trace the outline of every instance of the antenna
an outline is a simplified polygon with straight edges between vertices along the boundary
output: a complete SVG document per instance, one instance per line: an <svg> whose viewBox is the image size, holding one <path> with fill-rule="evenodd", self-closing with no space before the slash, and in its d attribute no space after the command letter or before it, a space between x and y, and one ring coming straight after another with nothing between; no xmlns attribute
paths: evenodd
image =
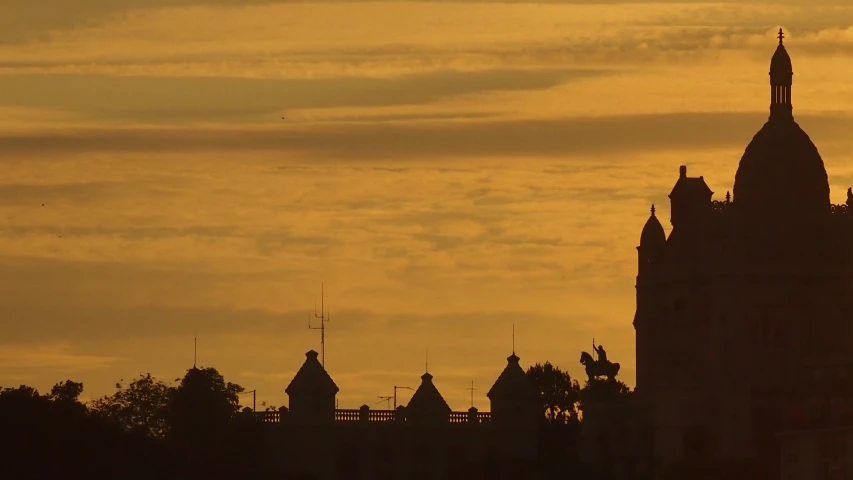
<svg viewBox="0 0 853 480"><path fill-rule="evenodd" d="M425 359L425 372L428 373L428 347L426 348Z"/></svg>
<svg viewBox="0 0 853 480"><path fill-rule="evenodd" d="M316 301L315 299L314 317L320 320L320 327L315 327L311 326L311 318L309 314L309 329L320 330L321 336L321 365L325 368L324 358L325 360L325 323L330 321L330 315L326 314L324 308L324 287L322 282L321 284L321 305L320 314L317 313L316 305Z"/></svg>
<svg viewBox="0 0 853 480"><path fill-rule="evenodd" d="M471 406L473 409L474 405L474 391L476 390L474 387L474 382L472 379L471 386L471 387L466 389L466 390L470 390L471 394Z"/></svg>
<svg viewBox="0 0 853 480"><path fill-rule="evenodd" d="M395 397L391 396L379 396L376 398L380 398L381 399L379 403L378 401L377 404L382 403L383 401L387 402L387 407L390 411L390 404L391 400Z"/></svg>
<svg viewBox="0 0 853 480"><path fill-rule="evenodd" d="M515 347L514 349L515 343L514 324L512 326L512 353L515 354Z"/></svg>
<svg viewBox="0 0 853 480"><path fill-rule="evenodd" d="M403 389L414 390L410 387L406 386L394 386L394 394L393 398L394 404L394 409L396 412L397 406L397 390L399 389Z"/></svg>
<svg viewBox="0 0 853 480"><path fill-rule="evenodd" d="M194 361L193 368L196 368L197 362L197 332L194 336Z"/></svg>

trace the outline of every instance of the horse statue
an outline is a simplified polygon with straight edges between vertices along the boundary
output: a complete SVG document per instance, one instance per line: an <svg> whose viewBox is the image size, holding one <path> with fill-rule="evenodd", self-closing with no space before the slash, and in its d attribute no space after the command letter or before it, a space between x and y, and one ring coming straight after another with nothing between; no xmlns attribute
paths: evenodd
<svg viewBox="0 0 853 480"><path fill-rule="evenodd" d="M603 376L609 381L615 380L620 368L620 364L606 360L606 358L597 361L593 359L592 355L584 351L581 355L580 359L580 363L585 366L585 369L590 381Z"/></svg>

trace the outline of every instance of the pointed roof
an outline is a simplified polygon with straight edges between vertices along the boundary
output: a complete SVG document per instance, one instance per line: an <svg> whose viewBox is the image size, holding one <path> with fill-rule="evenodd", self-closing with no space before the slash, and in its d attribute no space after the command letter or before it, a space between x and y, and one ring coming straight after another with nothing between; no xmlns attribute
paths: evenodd
<svg viewBox="0 0 853 480"><path fill-rule="evenodd" d="M452 410L449 406L432 381L433 376L427 372L421 377L422 381L409 402L406 408L407 413L417 415L423 413L445 413L449 414Z"/></svg>
<svg viewBox="0 0 853 480"><path fill-rule="evenodd" d="M771 84L776 85L791 85L791 79L793 72L791 59L783 43L784 33L780 27L778 36L779 42L777 47L771 59L770 70Z"/></svg>
<svg viewBox="0 0 853 480"><path fill-rule="evenodd" d="M297 394L335 394L340 390L330 376L318 360L318 353L311 349L306 355L306 359L304 363L288 386L285 391L288 395Z"/></svg>
<svg viewBox="0 0 853 480"><path fill-rule="evenodd" d="M499 376L487 394L487 397L491 400L498 398L503 398L521 395L533 395L535 391L529 379L519 363L519 357L513 352L507 359L507 364L505 368Z"/></svg>
<svg viewBox="0 0 853 480"><path fill-rule="evenodd" d="M658 246L666 243L666 234L660 222L656 216L654 203L651 207L651 214L643 228L641 233L640 246Z"/></svg>

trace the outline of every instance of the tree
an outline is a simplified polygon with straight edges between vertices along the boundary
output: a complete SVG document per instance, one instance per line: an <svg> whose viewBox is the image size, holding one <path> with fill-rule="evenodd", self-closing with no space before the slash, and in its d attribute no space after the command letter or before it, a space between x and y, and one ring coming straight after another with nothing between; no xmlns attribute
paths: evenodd
<svg viewBox="0 0 853 480"><path fill-rule="evenodd" d="M149 373L139 377L125 387L121 382L116 384L117 393L107 396L92 401L89 405L90 410L94 413L117 423L129 431L138 431L152 437L162 437L166 435L168 426L167 419L167 407L175 392L175 388L162 381L156 379Z"/></svg>
<svg viewBox="0 0 853 480"><path fill-rule="evenodd" d="M611 380L598 378L586 381L584 386L580 391L579 397L580 401L578 407L581 413L583 413L584 405L593 402L605 402L617 400L628 397L632 393L630 387L623 382L615 379Z"/></svg>
<svg viewBox="0 0 853 480"><path fill-rule="evenodd" d="M206 434L213 433L231 421L239 411L239 394L244 391L243 387L224 380L223 376L214 368L209 367L201 369L194 367L187 371L180 384L176 389L168 407L168 416L170 428L179 436L199 436L209 439Z"/></svg>
<svg viewBox="0 0 853 480"><path fill-rule="evenodd" d="M68 403L76 403L83 391L83 384L69 380L58 383L53 386L49 395L49 398L53 401Z"/></svg>
<svg viewBox="0 0 853 480"><path fill-rule="evenodd" d="M572 379L568 372L565 372L546 361L545 365L539 364L529 367L526 373L539 393L545 417L549 423L559 424L574 423L578 421L578 415L577 404L579 400L580 387L577 381Z"/></svg>

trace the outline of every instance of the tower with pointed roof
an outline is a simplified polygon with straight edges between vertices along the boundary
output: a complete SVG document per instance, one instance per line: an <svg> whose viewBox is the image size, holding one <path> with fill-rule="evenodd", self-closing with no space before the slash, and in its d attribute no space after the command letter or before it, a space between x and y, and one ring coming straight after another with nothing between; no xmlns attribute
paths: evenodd
<svg viewBox="0 0 853 480"><path fill-rule="evenodd" d="M332 422L335 418L335 397L339 390L337 386L320 362L316 351L310 350L306 355L305 361L285 390L289 397L290 412L293 417L302 421L313 423Z"/></svg>
<svg viewBox="0 0 853 480"><path fill-rule="evenodd" d="M501 425L527 427L535 427L542 418L542 408L539 404L538 394L519 363L520 358L513 352L507 359L507 364L487 394L490 401L492 420L496 425Z"/></svg>
<svg viewBox="0 0 853 480"><path fill-rule="evenodd" d="M449 415L452 410L436 387L433 381L433 377L429 372L425 372L421 377L421 383L416 390L409 402L406 408L406 419L414 424L427 425L438 425L446 423Z"/></svg>
<svg viewBox="0 0 853 480"><path fill-rule="evenodd" d="M716 201L704 178L687 176L687 166L681 166L671 197L671 231L667 234L653 209L640 234L634 324L636 335L637 394L648 407L648 421L654 432L659 461L665 464L684 455L688 435L702 434L715 449L714 455L730 458L772 459L772 432L791 427L791 411L805 408L803 393L783 372L801 371L804 364L853 367L853 352L848 347L853 339L853 250L853 216L846 205L831 205L827 173L818 149L794 119L792 101L793 67L780 28L777 47L770 60L770 115L744 151L734 178L733 194ZM853 393L836 393L848 406L853 407ZM811 399L819 403L828 398Z"/></svg>

